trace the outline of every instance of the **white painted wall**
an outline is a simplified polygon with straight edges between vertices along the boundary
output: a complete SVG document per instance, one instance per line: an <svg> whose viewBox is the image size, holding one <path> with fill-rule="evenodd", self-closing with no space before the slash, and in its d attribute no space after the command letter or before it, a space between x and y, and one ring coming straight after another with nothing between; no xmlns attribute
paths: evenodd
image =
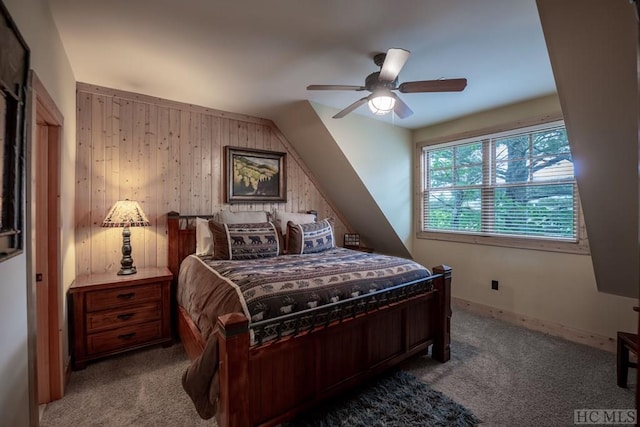
<svg viewBox="0 0 640 427"><path fill-rule="evenodd" d="M412 247L412 193L413 189L412 172L413 147L410 130L404 128L373 120L354 114L338 120L332 118L339 110L311 102L312 106L368 190L371 194L394 229L409 251Z"/></svg>
<svg viewBox="0 0 640 427"><path fill-rule="evenodd" d="M613 338L618 330L634 331L637 327L637 314L631 310L638 300L598 292L590 256L558 253L439 241L414 238L414 259L426 265L448 264L453 267L452 293L455 297L549 322L554 322L572 328ZM475 130L560 111L560 105L556 94L473 115L414 131L414 143ZM500 291L492 291L490 285L492 279L499 280Z"/></svg>
<svg viewBox="0 0 640 427"><path fill-rule="evenodd" d="M65 118L61 155L61 243L63 294L65 294L75 276L74 219L75 139L75 79L46 0L3 0L31 51L31 68L35 70ZM0 344L0 426L29 426L27 323L27 311L26 302L27 288L26 253L0 264ZM68 357L66 308L60 327L63 332L65 362ZM29 229L31 224L25 224L25 228Z"/></svg>
<svg viewBox="0 0 640 427"><path fill-rule="evenodd" d="M26 256L23 254L0 264L0 316L1 327L0 332L0 382L0 426L27 426L29 418L27 348L26 284Z"/></svg>

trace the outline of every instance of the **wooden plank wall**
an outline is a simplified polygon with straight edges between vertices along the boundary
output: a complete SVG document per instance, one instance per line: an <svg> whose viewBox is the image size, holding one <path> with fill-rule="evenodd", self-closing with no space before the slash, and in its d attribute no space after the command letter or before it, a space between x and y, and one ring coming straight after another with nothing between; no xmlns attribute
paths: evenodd
<svg viewBox="0 0 640 427"><path fill-rule="evenodd" d="M137 200L149 218L151 227L131 228L132 254L136 266L167 266L167 213L174 210L184 214L210 214L225 210L255 210L299 212L315 209L320 218L333 217L336 221L335 237L338 243L349 228L345 220L323 194L306 167L284 137L271 121L86 84L78 83L77 96L76 231L76 274L117 271L120 266L122 237L120 229L100 228L101 223L110 207L118 200L126 199ZM224 204L223 149L226 145L287 152L287 203Z"/></svg>

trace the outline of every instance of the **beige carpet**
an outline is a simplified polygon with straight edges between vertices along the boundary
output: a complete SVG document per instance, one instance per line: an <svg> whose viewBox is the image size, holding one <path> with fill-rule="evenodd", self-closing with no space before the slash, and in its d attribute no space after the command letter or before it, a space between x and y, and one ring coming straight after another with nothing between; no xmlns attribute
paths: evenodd
<svg viewBox="0 0 640 427"><path fill-rule="evenodd" d="M44 412L41 423L42 427L60 427L111 426L115 427L138 426L216 426L215 420L205 421L200 419L182 388L181 377L189 362L182 346L178 344L168 348L158 346L124 354L89 364L86 369L72 372L66 395L61 400L48 404Z"/></svg>
<svg viewBox="0 0 640 427"><path fill-rule="evenodd" d="M615 355L458 310L454 314L452 325L452 360L444 365L425 357L413 359L402 367L422 379L432 387L473 411L484 422L483 426L573 426L573 410L585 408L634 408L636 371L630 370L630 389L618 389L615 378ZM72 373L65 398L47 405L40 425L46 427L61 426L216 426L215 421L200 420L182 388L180 378L189 361L180 344L165 348L155 347L126 354L90 364L85 370Z"/></svg>
<svg viewBox="0 0 640 427"><path fill-rule="evenodd" d="M485 422L483 426L557 427L562 426L573 426L573 410L581 409L635 408L636 369L631 369L629 373L629 389L622 389L616 386L616 355L611 353L532 331L497 320L478 316L459 310L454 313L452 328L452 358L447 364L440 364L428 358L413 359L404 365L405 369L470 410Z"/></svg>

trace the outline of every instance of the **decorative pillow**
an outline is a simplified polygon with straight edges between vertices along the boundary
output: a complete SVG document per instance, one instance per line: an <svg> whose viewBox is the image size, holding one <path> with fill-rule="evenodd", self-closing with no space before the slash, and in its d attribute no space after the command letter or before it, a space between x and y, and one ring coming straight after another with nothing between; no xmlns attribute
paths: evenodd
<svg viewBox="0 0 640 427"><path fill-rule="evenodd" d="M280 222L282 234L286 236L287 226L289 220L295 224L304 224L316 222L317 219L315 214L297 213L293 213L281 211L275 211L275 220Z"/></svg>
<svg viewBox="0 0 640 427"><path fill-rule="evenodd" d="M226 260L244 260L273 257L279 255L281 245L276 227L272 222L236 224L221 224L210 219L209 226L213 234L214 244L214 250L213 255L215 259Z"/></svg>
<svg viewBox="0 0 640 427"><path fill-rule="evenodd" d="M269 221L268 214L266 211L241 211L237 212L225 211L221 211L220 216L220 223L235 224L260 223L265 223Z"/></svg>
<svg viewBox="0 0 640 427"><path fill-rule="evenodd" d="M196 255L213 254L213 236L211 231L209 227L209 221L206 219L198 217L196 220Z"/></svg>
<svg viewBox="0 0 640 427"><path fill-rule="evenodd" d="M318 222L306 224L296 224L290 221L287 225L287 254L305 254L321 252L335 247L333 231L333 219L325 219Z"/></svg>

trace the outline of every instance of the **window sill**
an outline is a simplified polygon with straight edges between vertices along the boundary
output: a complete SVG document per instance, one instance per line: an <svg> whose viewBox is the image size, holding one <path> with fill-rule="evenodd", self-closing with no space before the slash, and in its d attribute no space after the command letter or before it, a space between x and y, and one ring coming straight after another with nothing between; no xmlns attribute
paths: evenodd
<svg viewBox="0 0 640 427"><path fill-rule="evenodd" d="M576 242L566 242L542 239L533 239L514 237L490 236L456 233L434 232L427 232L423 231L417 233L416 237L420 239L424 239L463 243L504 247L531 250L566 253L582 255L590 255L590 251L587 239Z"/></svg>

